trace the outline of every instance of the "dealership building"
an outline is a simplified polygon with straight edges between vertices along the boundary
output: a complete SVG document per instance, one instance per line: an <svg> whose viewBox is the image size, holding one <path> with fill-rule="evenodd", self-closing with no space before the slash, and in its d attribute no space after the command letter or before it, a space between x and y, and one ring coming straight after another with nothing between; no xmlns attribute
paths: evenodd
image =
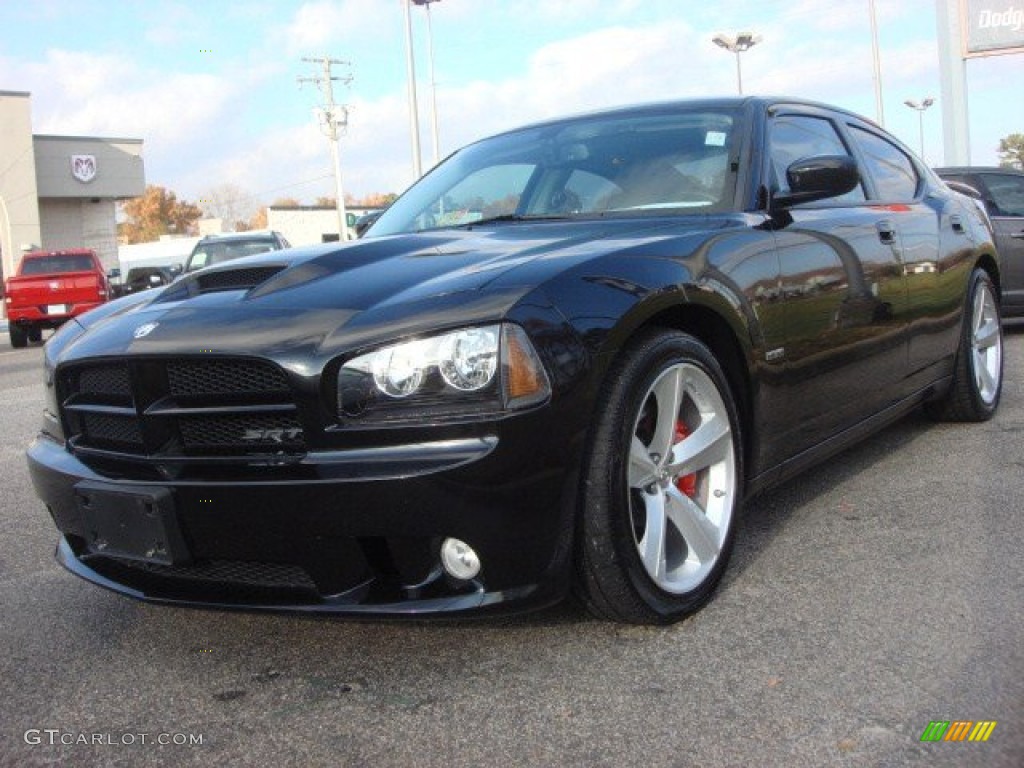
<svg viewBox="0 0 1024 768"><path fill-rule="evenodd" d="M117 266L116 202L143 195L145 182L141 139L43 135L33 135L31 127L31 98L28 92L0 91L0 251L3 277L13 274L23 251L40 248L50 250L89 248L94 250L108 269Z"/></svg>

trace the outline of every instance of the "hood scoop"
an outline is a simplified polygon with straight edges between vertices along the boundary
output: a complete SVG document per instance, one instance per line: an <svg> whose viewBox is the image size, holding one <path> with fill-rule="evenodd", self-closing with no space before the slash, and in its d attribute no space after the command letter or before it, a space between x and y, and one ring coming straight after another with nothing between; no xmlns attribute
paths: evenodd
<svg viewBox="0 0 1024 768"><path fill-rule="evenodd" d="M287 265L279 264L262 266L248 266L199 272L172 285L160 296L159 301L177 301L203 294L224 291L250 290L262 284L284 270Z"/></svg>

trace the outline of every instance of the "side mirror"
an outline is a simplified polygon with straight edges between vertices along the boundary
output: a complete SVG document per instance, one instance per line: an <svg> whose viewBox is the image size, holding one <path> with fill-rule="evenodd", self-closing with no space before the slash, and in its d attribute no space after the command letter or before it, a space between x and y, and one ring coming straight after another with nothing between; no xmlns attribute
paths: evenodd
<svg viewBox="0 0 1024 768"><path fill-rule="evenodd" d="M855 160L847 155L825 155L801 159L788 166L786 173L789 191L774 195L773 200L774 207L782 208L794 205L843 195L855 189L860 182L860 174Z"/></svg>

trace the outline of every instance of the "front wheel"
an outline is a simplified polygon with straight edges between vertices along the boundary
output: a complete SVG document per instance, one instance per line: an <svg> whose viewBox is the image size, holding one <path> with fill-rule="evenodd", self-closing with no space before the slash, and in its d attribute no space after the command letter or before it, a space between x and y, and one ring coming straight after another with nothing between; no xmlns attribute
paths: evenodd
<svg viewBox="0 0 1024 768"><path fill-rule="evenodd" d="M988 273L981 269L975 269L969 282L961 333L952 382L948 391L941 399L927 404L927 413L936 420L978 422L990 419L996 411L1001 394L1003 367L1003 341L999 305L994 284Z"/></svg>
<svg viewBox="0 0 1024 768"><path fill-rule="evenodd" d="M694 337L674 331L661 330L645 334L625 352L609 374L584 469L576 589L585 604L599 616L625 622L650 624L673 622L700 608L711 596L724 571L733 544L736 512L740 502L742 478L740 426L732 394L723 372L708 347Z"/></svg>

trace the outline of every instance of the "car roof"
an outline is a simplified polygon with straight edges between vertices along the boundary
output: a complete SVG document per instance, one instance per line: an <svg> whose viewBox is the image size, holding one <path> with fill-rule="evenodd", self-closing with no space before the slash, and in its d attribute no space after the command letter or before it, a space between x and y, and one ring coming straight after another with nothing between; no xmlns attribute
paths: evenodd
<svg viewBox="0 0 1024 768"><path fill-rule="evenodd" d="M866 116L834 105L799 97L770 96L728 96L724 97L701 98L661 101L635 104L572 114L526 124L493 135L489 138L518 132L523 130L574 122L581 119L634 115L638 114L668 112L678 108L733 109L759 105L763 110L773 106L802 106L845 115L872 125L878 125L875 121Z"/></svg>
<svg viewBox="0 0 1024 768"><path fill-rule="evenodd" d="M96 255L92 249L82 248L66 249L50 251L46 250L35 250L23 252L23 256L31 258L51 256L76 255Z"/></svg>
<svg viewBox="0 0 1024 768"><path fill-rule="evenodd" d="M204 236L199 242L221 241L255 239L268 239L277 237L277 232L270 230L254 230L254 231L218 233Z"/></svg>

